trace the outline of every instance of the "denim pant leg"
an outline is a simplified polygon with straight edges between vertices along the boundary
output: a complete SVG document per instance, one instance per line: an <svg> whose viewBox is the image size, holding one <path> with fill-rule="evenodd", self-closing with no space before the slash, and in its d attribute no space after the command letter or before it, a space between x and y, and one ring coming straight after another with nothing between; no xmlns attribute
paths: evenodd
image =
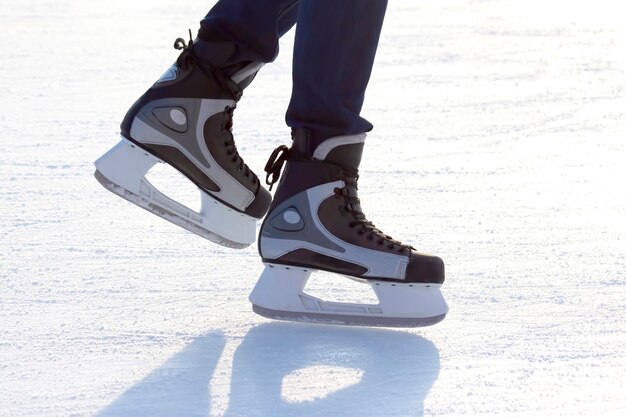
<svg viewBox="0 0 626 417"><path fill-rule="evenodd" d="M207 40L231 41L236 44L237 50L226 65L244 62L272 62L278 54L279 46L279 38L295 25L298 5L298 0L219 0L201 22L201 27L198 34L199 38Z"/></svg>
<svg viewBox="0 0 626 417"><path fill-rule="evenodd" d="M297 22L293 62L293 86L292 95L285 121L291 128L308 128L311 132L312 146L331 136L362 133L372 129L372 125L360 116L365 92L370 76L387 5L386 0L220 0L201 22L199 37L206 39L217 36L237 43L237 51L227 64L234 64L246 61L272 62L278 54L278 39Z"/></svg>
<svg viewBox="0 0 626 417"><path fill-rule="evenodd" d="M328 137L340 135L364 133L371 130L373 126L366 120L360 117L365 91L370 77L388 0L300 0L299 4L293 62L293 91L286 117L287 124L293 128L307 128L311 131L312 147Z"/></svg>

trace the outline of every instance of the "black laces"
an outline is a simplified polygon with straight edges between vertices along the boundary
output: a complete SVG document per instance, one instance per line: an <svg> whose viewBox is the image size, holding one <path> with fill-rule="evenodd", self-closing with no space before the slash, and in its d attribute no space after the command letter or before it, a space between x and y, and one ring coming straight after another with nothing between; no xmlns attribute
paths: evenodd
<svg viewBox="0 0 626 417"><path fill-rule="evenodd" d="M388 249L397 249L401 252L405 250L415 250L412 246L403 244L390 236L385 234L380 230L370 221L366 217L360 206L360 201L358 197L358 175L343 169L340 173L340 178L346 185L342 188L334 188L336 198L344 197L345 201L344 211L353 217L353 221L349 222L349 227L354 228L358 228L357 233L361 235L367 234L367 239L371 241L375 240L380 245L386 245Z"/></svg>
<svg viewBox="0 0 626 417"><path fill-rule="evenodd" d="M233 121L233 114L236 107L226 106L223 113L227 118L226 122L222 125L222 129L229 132L228 138L224 141L224 145L226 148L227 155L231 156L231 163L237 164L237 168L244 173L244 176L248 178L252 177L253 184L257 184L258 178L244 162L242 157L238 153L232 133Z"/></svg>
<svg viewBox="0 0 626 417"><path fill-rule="evenodd" d="M360 206L360 201L358 197L358 172L344 169L340 169L339 177L344 183L344 188L334 188L335 198L344 198L345 204L342 211L351 216L353 220L349 224L349 228L356 228L359 235L366 235L367 239L371 241L375 240L380 245L386 245L388 249L396 249L401 252L408 250L415 250L412 246L404 244L385 234L370 221L366 217ZM290 149L285 145L281 145L274 150L267 162L265 167L266 177L266 182L271 191L273 185L279 180L282 168L287 159L295 157L290 154Z"/></svg>
<svg viewBox="0 0 626 417"><path fill-rule="evenodd" d="M224 91L228 91L234 101L238 101L242 95L242 89L234 82L222 73L219 69L208 62L197 58L193 51L194 44L191 31L189 28L189 41L187 44L183 38L177 38L174 43L174 48L182 51L176 62L179 67L184 69L190 66L194 65L200 68L203 73L209 78L216 80L217 82Z"/></svg>
<svg viewBox="0 0 626 417"><path fill-rule="evenodd" d="M281 145L275 149L268 160L264 169L266 173L266 184L269 185L269 189L271 192L273 185L278 181L283 166L290 154L290 149L285 145Z"/></svg>
<svg viewBox="0 0 626 417"><path fill-rule="evenodd" d="M218 68L203 60L199 59L193 52L194 44L191 30L189 30L189 39L188 44L183 38L177 38L174 43L174 48L182 51L177 59L176 63L179 67L184 69L190 66L197 66L207 77L215 80L223 90L229 92L233 100L237 101L241 98L242 92L238 85L224 75ZM221 128L228 131L230 135L224 142L226 149L227 155L231 156L231 162L237 165L238 170L243 172L245 177L252 178L252 184L257 183L258 178L244 162L238 152L232 135L233 119L233 113L236 106L226 106L223 112L227 119Z"/></svg>

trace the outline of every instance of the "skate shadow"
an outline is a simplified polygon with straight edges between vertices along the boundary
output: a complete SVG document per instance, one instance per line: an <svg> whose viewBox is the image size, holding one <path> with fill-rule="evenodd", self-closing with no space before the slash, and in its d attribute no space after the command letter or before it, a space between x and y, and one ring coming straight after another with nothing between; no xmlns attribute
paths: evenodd
<svg viewBox="0 0 626 417"><path fill-rule="evenodd" d="M439 373L440 368L438 351L432 342L408 332L377 329L274 323L256 326L249 332L234 354L229 407L225 415L229 417L242 416L250 417L257 416L299 416L360 416L423 416L424 400ZM334 367L359 369L362 373L360 381L329 393L325 396L300 402L284 398L283 379L296 370L308 367ZM301 383L300 392L306 392L306 386L317 387L336 383L331 374L317 375L309 373L306 380L296 378L296 384Z"/></svg>
<svg viewBox="0 0 626 417"><path fill-rule="evenodd" d="M226 342L222 332L213 332L197 338L180 352L176 354L124 393L110 405L95 415L99 417L173 417L178 416L191 417L200 416L205 417L210 415L211 398L209 388L209 384Z"/></svg>
<svg viewBox="0 0 626 417"><path fill-rule="evenodd" d="M234 353L229 404L224 415L228 417L301 417L356 416L361 417L422 416L425 398L440 371L439 354L433 343L419 336L401 331L299 324L270 323L252 327ZM182 350L125 392L95 416L102 417L190 417L211 415L210 383L226 342L222 332L214 332L197 338ZM340 386L340 388L306 400L286 398L283 389L284 379L295 371L312 367L351 368L359 371L360 379L342 388L341 379L331 374L302 373L295 381L295 397L306 396L308 387Z"/></svg>

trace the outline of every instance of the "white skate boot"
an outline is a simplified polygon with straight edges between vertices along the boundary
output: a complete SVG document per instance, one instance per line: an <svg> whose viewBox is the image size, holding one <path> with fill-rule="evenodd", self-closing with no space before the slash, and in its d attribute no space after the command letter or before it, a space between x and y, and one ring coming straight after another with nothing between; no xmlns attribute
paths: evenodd
<svg viewBox="0 0 626 417"><path fill-rule="evenodd" d="M227 44L219 44L212 62L199 59L193 52L194 42L190 39L188 46L182 39L176 39L175 48L183 50L177 61L129 110L121 126L122 141L96 161L95 177L107 189L135 204L169 221L212 241L228 247L243 248L255 241L256 222L264 216L271 201L271 196L238 154L231 131L233 111L244 87L250 83L261 65L251 62L228 79L217 67L233 53ZM144 176L158 162L168 163L199 187L201 198L201 210L196 212L161 193Z"/></svg>
<svg viewBox="0 0 626 417"><path fill-rule="evenodd" d="M308 131L299 129L293 131L293 148L281 147L275 151L267 165L268 183L275 183L285 160L287 165L269 212L263 223L259 237L259 252L266 267L250 296L254 311L260 315L276 319L337 324L398 327L414 327L432 325L442 320L449 310L440 290L444 277L444 264L440 258L422 254L384 234L367 220L360 207L357 192L358 167L362 153L365 134L330 138L320 144L311 157L302 151ZM326 301L306 294L304 288L309 277L318 270L329 271L371 285L379 300L378 304L343 303Z"/></svg>

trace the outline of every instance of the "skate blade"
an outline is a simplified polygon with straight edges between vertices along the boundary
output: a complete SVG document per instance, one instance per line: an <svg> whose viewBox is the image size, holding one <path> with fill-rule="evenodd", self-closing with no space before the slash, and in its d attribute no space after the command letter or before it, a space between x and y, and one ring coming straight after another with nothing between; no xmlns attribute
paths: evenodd
<svg viewBox="0 0 626 417"><path fill-rule="evenodd" d="M202 227L180 215L139 195L133 193L107 179L100 171L96 170L94 176L101 185L108 190L130 202L170 222L198 235L208 240L226 247L240 249L249 246L249 244L243 244L229 240Z"/></svg>
<svg viewBox="0 0 626 417"><path fill-rule="evenodd" d="M259 315L270 319L297 322L319 324L358 326L377 327L388 327L409 328L430 326L438 323L445 318L446 313L432 317L421 317L417 318L401 317L389 317L354 315L344 315L325 313L316 313L274 310L266 308L253 304L252 307L254 312Z"/></svg>
<svg viewBox="0 0 626 417"><path fill-rule="evenodd" d="M315 270L266 263L266 267L250 296L254 312L262 316L273 319L313 323L361 326L390 327L421 327L436 324L444 319L448 311L448 307L441 293L439 284L404 283L368 280L366 282L374 291L378 299L378 304L364 304L326 301L308 294L304 290L309 277Z"/></svg>
<svg viewBox="0 0 626 417"><path fill-rule="evenodd" d="M108 190L130 202L172 223L208 240L226 247L239 249L247 247L254 242L256 233L256 219L234 210L221 203L200 189L203 209L199 213L171 199L159 191L145 178L145 174L157 163L162 161L123 138L119 143L97 161L94 175L98 182Z"/></svg>

